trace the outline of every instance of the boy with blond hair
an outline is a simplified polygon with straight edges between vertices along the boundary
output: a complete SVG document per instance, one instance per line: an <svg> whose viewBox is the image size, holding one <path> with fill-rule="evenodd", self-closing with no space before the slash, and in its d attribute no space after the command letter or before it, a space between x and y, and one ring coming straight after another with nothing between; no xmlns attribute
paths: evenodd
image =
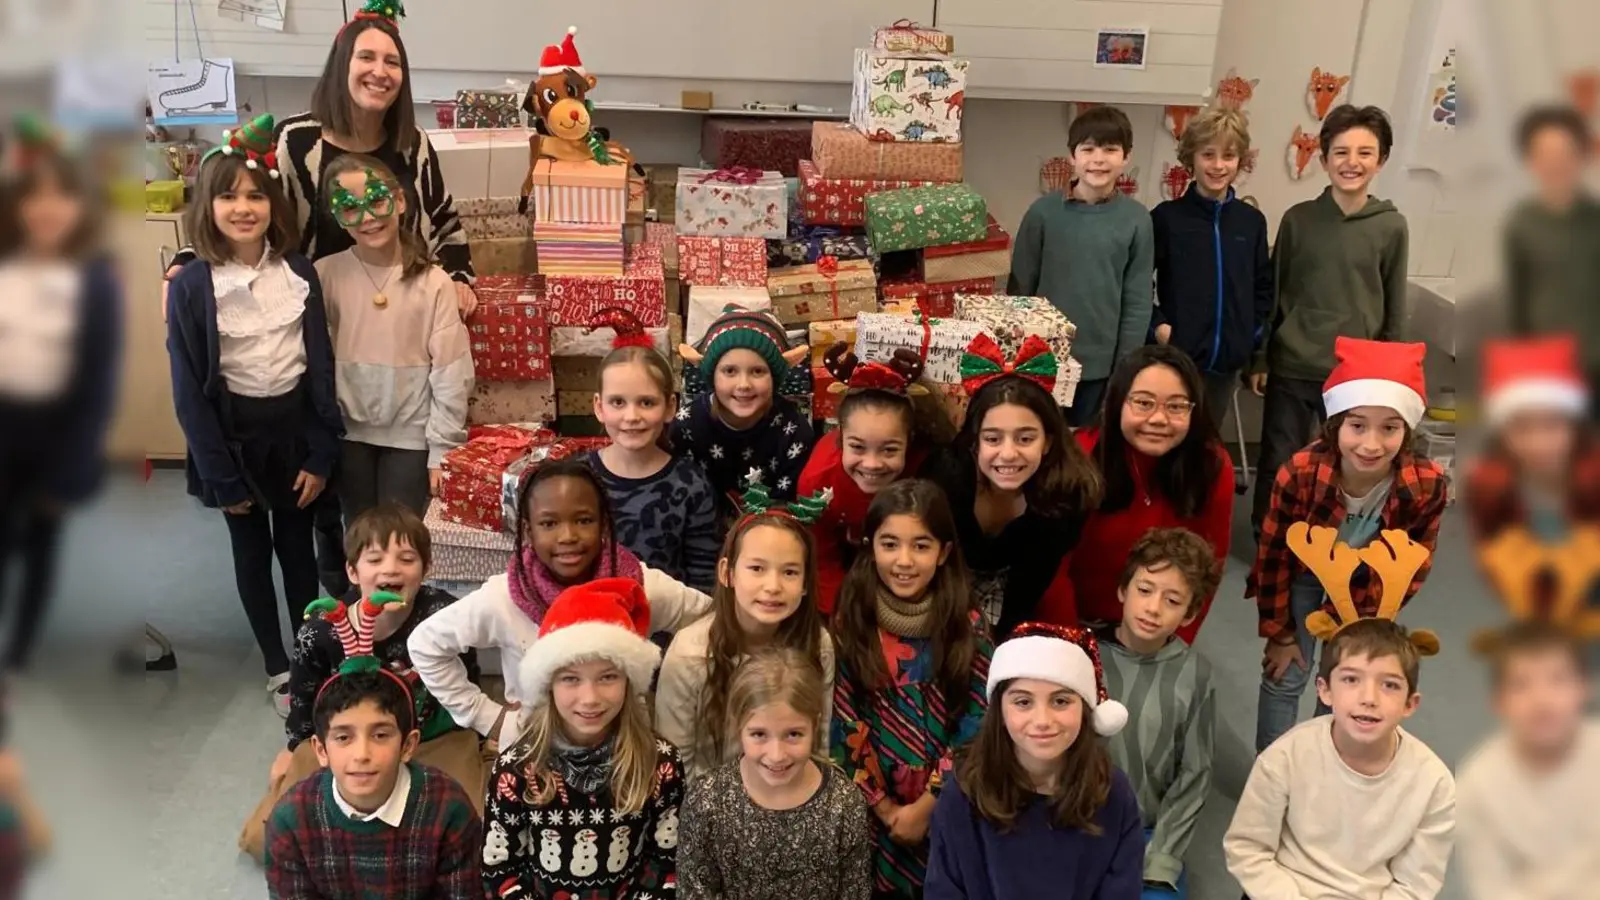
<svg viewBox="0 0 1600 900"><path fill-rule="evenodd" d="M1221 570L1210 543L1185 528L1155 528L1147 532L1131 549L1117 590L1123 613L1121 621L1097 631L1108 693L1131 710L1127 726L1105 742L1113 764L1126 774L1137 797L1146 838L1142 876L1145 900L1181 900L1188 895L1183 860L1210 787L1213 756L1215 705L1209 664L1176 633L1195 618L1217 585Z"/></svg>
<svg viewBox="0 0 1600 900"><path fill-rule="evenodd" d="M1431 900L1440 892L1451 852L1456 818L1456 786L1450 770L1423 742L1400 727L1421 703L1417 688L1421 654L1406 629L1386 618L1360 619L1340 629L1322 651L1317 684L1319 696L1332 712L1296 726L1267 747L1256 760L1222 844L1228 868L1251 900Z"/></svg>
<svg viewBox="0 0 1600 900"><path fill-rule="evenodd" d="M1242 372L1262 343L1274 302L1274 280L1264 214L1237 197L1233 185L1252 145L1246 117L1240 110L1209 107L1190 120L1179 142L1178 159L1193 179L1183 196L1160 203L1151 211L1157 295L1150 325L1156 342L1177 346L1195 360L1204 377L1206 408L1215 424L1221 425Z"/></svg>

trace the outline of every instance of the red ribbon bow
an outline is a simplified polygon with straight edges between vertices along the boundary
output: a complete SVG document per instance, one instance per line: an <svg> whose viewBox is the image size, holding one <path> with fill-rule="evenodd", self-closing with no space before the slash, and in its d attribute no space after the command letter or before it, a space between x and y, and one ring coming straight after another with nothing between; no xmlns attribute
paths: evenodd
<svg viewBox="0 0 1600 900"><path fill-rule="evenodd" d="M926 34L917 33L924 29L912 19L900 18L886 30L906 32L912 34L919 47L936 47L934 40Z"/></svg>
<svg viewBox="0 0 1600 900"><path fill-rule="evenodd" d="M997 378L1012 375L1032 381L1049 393L1053 393L1056 380L1056 362L1051 348L1041 337L1031 334L1025 337L1015 357L1008 361L998 343L986 332L980 332L970 343L966 349L962 363L962 385L968 395L972 396L985 385Z"/></svg>
<svg viewBox="0 0 1600 900"><path fill-rule="evenodd" d="M816 265L818 274L827 279L830 289L830 301L831 313L830 318L839 319L839 292L836 279L839 268L839 261L835 255L825 255L818 258Z"/></svg>
<svg viewBox="0 0 1600 900"><path fill-rule="evenodd" d="M758 183L763 175L763 170L750 167L738 166L734 167L720 168L701 175L697 183L705 183L711 181L742 185L753 185Z"/></svg>

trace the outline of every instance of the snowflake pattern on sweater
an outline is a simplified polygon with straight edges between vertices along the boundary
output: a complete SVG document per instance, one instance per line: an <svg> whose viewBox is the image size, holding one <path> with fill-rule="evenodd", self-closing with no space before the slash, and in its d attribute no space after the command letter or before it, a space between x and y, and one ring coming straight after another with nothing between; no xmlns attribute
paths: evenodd
<svg viewBox="0 0 1600 900"><path fill-rule="evenodd" d="M676 855L679 839L679 809L683 799L684 776L681 762L673 745L657 738L656 783L641 812L624 813L615 808L608 783L590 794L558 784L552 802L540 806L530 802L540 777L529 762L517 760L515 749L501 754L490 773L482 862L485 896L502 900L540 900L559 897L565 900L661 900L676 897Z"/></svg>
<svg viewBox="0 0 1600 900"><path fill-rule="evenodd" d="M763 470L774 500L794 499L799 479L815 439L811 424L788 399L777 397L766 416L750 428L737 430L724 423L713 408L713 395L708 393L698 397L680 410L672 425L670 439L673 447L704 468L718 499L718 509L722 519L730 519L738 513L733 499L743 492L746 475L754 463Z"/></svg>

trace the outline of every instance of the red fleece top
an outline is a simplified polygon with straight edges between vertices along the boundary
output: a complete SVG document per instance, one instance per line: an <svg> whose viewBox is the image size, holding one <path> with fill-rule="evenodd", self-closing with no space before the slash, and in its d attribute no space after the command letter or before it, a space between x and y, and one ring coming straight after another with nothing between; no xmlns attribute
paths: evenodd
<svg viewBox="0 0 1600 900"><path fill-rule="evenodd" d="M1233 464L1225 449L1219 443L1215 449L1223 464L1206 504L1195 517L1180 517L1169 501L1150 478L1157 459L1128 448L1131 459L1130 473L1135 480L1134 501L1126 508L1113 512L1097 511L1090 516L1077 546L1067 563L1074 606L1068 610L1051 610L1045 621L1067 620L1066 624L1076 624L1076 620L1118 622L1122 617L1121 605L1117 595L1118 581L1133 545L1152 527L1185 527L1211 543L1220 567L1229 550L1235 483ZM1178 631L1178 635L1192 645L1215 595L1206 597L1198 617ZM1100 433L1098 428L1083 428L1075 436L1084 452L1093 455Z"/></svg>
<svg viewBox="0 0 1600 900"><path fill-rule="evenodd" d="M854 558L854 549L861 546L866 536L860 532L874 495L864 492L845 471L842 462L841 432L836 430L819 439L800 476L797 496L808 496L825 488L833 489L833 496L824 514L812 527L818 582L818 605L824 616L831 616L837 595ZM900 479L915 477L926 455L926 450L911 449Z"/></svg>

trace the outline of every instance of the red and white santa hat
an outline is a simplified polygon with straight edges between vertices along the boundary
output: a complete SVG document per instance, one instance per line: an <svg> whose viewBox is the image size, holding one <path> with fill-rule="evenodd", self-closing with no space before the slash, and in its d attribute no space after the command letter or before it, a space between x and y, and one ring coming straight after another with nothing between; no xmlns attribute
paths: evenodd
<svg viewBox="0 0 1600 900"><path fill-rule="evenodd" d="M996 703L995 693L1003 683L1020 678L1040 680L1065 687L1079 696L1092 714L1092 726L1096 733L1105 736L1115 735L1125 726L1129 715L1126 706L1108 696L1097 642L1092 633L1081 627L1065 627L1041 623L1023 623L1012 632L1013 636L997 647L990 662L986 691L991 707Z"/></svg>
<svg viewBox="0 0 1600 900"><path fill-rule="evenodd" d="M1494 340L1485 342L1483 353L1483 415L1489 426L1500 427L1516 414L1527 411L1547 411L1579 416L1588 408L1588 389L1581 373L1577 340L1571 334L1530 338Z"/></svg>
<svg viewBox="0 0 1600 900"><path fill-rule="evenodd" d="M630 578L604 578L563 590L551 604L540 626L539 637L523 656L518 675L530 705L546 702L555 672L581 662L605 660L614 664L628 677L631 692L640 693L648 690L662 651L650 641L650 611L647 597L640 583Z"/></svg>
<svg viewBox="0 0 1600 900"><path fill-rule="evenodd" d="M577 26L570 26L561 44L550 44L543 50L537 75L543 76L557 73L570 68L580 75L586 74L574 42L574 37L577 31Z"/></svg>
<svg viewBox="0 0 1600 900"><path fill-rule="evenodd" d="M1340 336L1336 338L1334 352L1337 363L1323 386L1323 398L1326 415L1331 416L1362 406L1375 406L1393 409L1414 429L1419 423L1427 406L1424 373L1425 344L1375 341Z"/></svg>

